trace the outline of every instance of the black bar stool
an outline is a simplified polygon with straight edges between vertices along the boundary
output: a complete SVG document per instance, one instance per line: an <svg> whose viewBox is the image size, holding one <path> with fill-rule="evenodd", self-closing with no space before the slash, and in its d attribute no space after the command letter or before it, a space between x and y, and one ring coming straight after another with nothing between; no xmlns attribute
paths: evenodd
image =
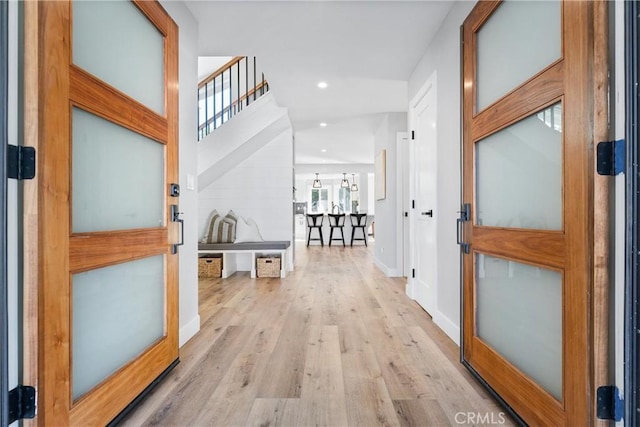
<svg viewBox="0 0 640 427"><path fill-rule="evenodd" d="M323 222L324 214L306 214L308 230L307 248L311 240L317 241L318 240L320 241L322 246L324 246L322 231L322 226ZM311 238L311 233L313 229L317 229L319 233L319 238Z"/></svg>
<svg viewBox="0 0 640 427"><path fill-rule="evenodd" d="M344 234L343 227L344 229L346 214L328 214L329 220L330 229L330 233L329 246L331 246L331 242L334 240L342 241L344 247L345 245ZM338 229L341 234L341 238L333 238L334 229Z"/></svg>
<svg viewBox="0 0 640 427"><path fill-rule="evenodd" d="M351 246L353 246L353 240L363 240L366 246L368 246L367 241L367 229L366 231L367 223L367 213L355 213L350 214L350 219L352 227L351 242ZM361 229L363 236L363 238L354 238L356 229Z"/></svg>

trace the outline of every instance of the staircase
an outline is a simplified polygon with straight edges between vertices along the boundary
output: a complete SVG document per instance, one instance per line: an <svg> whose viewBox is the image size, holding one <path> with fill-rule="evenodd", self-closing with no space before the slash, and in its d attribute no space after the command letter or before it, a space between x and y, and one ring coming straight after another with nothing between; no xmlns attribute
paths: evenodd
<svg viewBox="0 0 640 427"><path fill-rule="evenodd" d="M199 100L200 113L198 155L198 226L200 235L204 235L211 213L214 209L223 215L230 210L240 217L253 219L257 225L264 240L290 241L292 250L294 246L293 229L292 191L294 182L293 131L287 109L278 105L261 72L256 71L256 62L243 57L229 62L232 71L215 72L210 83L205 83L198 91L205 96ZM235 264L238 271L249 271L255 268L251 257L240 254L235 257ZM293 268L293 256L289 255L289 269ZM224 95L220 96L220 89ZM261 76L259 81L255 78Z"/></svg>
<svg viewBox="0 0 640 427"><path fill-rule="evenodd" d="M269 91L269 83L265 80L264 73L259 69L256 57L237 56L198 83L198 140L202 140L206 136L227 122L234 116L254 102Z"/></svg>
<svg viewBox="0 0 640 427"><path fill-rule="evenodd" d="M271 93L259 97L252 106L243 111L226 124L204 138L198 145L198 191L206 188L250 156L285 132L291 132L292 128L287 109L278 106Z"/></svg>

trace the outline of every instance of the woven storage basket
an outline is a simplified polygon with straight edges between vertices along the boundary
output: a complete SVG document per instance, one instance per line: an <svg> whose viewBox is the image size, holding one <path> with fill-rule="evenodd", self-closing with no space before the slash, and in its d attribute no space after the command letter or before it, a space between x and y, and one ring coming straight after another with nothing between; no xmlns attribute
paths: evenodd
<svg viewBox="0 0 640 427"><path fill-rule="evenodd" d="M280 277L281 261L280 257L258 257L257 260L257 277Z"/></svg>
<svg viewBox="0 0 640 427"><path fill-rule="evenodd" d="M198 278L217 278L221 277L222 261L222 257L200 257L198 260Z"/></svg>

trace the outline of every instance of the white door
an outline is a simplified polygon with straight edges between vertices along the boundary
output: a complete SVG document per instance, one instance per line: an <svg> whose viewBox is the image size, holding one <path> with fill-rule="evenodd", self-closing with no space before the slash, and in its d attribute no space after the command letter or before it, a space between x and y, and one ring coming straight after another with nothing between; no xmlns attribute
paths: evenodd
<svg viewBox="0 0 640 427"><path fill-rule="evenodd" d="M430 78L430 85L422 98L413 107L414 151L413 155L414 173L413 179L414 183L413 199L416 206L412 209L413 227L413 267L415 276L412 280L413 297L431 316L435 314L437 307L437 235L436 182L437 175L436 164L436 153L437 133L436 129L435 78Z"/></svg>

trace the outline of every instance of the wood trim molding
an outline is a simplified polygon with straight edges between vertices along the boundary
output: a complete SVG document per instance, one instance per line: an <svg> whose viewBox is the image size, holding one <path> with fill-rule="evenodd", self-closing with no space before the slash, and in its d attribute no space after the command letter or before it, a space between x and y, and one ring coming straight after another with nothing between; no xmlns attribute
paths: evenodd
<svg viewBox="0 0 640 427"><path fill-rule="evenodd" d="M40 64L39 11L39 2L24 2L24 121L24 145L33 147L39 152L40 118L38 109L40 88L39 75ZM38 268L23 268L23 381L39 390L40 384L38 371L40 350L39 337L38 313L40 304L39 293L40 272ZM36 265L40 255L39 227L38 221L40 177L37 172L33 180L24 181L23 186L23 257L25 265ZM32 427L38 425L39 418L23 420L25 427ZM43 398L39 396L38 406Z"/></svg>
<svg viewBox="0 0 640 427"><path fill-rule="evenodd" d="M166 143L167 127L167 119L163 117L137 101L102 81L75 65L71 65L70 76L70 98L75 105L85 110L121 125L162 143Z"/></svg>
<svg viewBox="0 0 640 427"><path fill-rule="evenodd" d="M514 389L518 389L519 393L515 395L515 400L521 416L525 416L530 425L553 426L565 425L570 420L564 412L564 405L539 386L534 380L524 374L508 361L501 359L496 351L478 337L473 337L476 350L476 356L480 362L478 372L496 385L495 389L498 393L503 395ZM496 381L499 377L509 379L506 384ZM488 365L492 367L488 369L484 369Z"/></svg>
<svg viewBox="0 0 640 427"><path fill-rule="evenodd" d="M198 84L198 89L199 89L220 75L229 68L241 61L244 57L248 59L248 57L241 56L236 56L212 73L201 80Z"/></svg>
<svg viewBox="0 0 640 427"><path fill-rule="evenodd" d="M592 371L591 316L592 300L589 295L593 282L592 274L593 246L593 184L594 166L591 148L593 143L593 42L592 21L593 3L566 1L563 5L563 16L572 18L563 20L564 30L563 46L572 47L565 49L565 104L572 120L563 120L565 172L564 182L565 194L570 193L581 197L564 197L565 232L567 236L566 272L563 296L565 331L563 357L570 362L570 368L565 370L564 384L567 419L574 425L590 425L593 415L593 409L590 404L593 379Z"/></svg>
<svg viewBox="0 0 640 427"><path fill-rule="evenodd" d="M70 272L73 274L89 270L158 254L169 254L169 248L166 243L168 235L166 227L152 230L138 230L111 232L73 234L70 239Z"/></svg>
<svg viewBox="0 0 640 427"><path fill-rule="evenodd" d="M120 369L109 379L111 383L110 390L121 396L126 397L131 401L143 391L149 384L144 381L148 378L156 378L166 369L167 365L159 362L159 360L166 360L172 357L174 352L171 347L171 341L165 336L155 343L149 351L144 353L140 358L135 359ZM106 405L110 397L103 388L98 386L95 391L90 393L73 403L70 414L70 424L78 426L96 426L105 424L104 419L112 420L125 408L120 408L113 405ZM138 375L131 376L132 371L140 373Z"/></svg>
<svg viewBox="0 0 640 427"><path fill-rule="evenodd" d="M470 218L475 218L475 201L473 197L473 178L474 162L473 155L467 155L473 152L474 143L472 136L472 120L474 116L475 94L475 68L474 53L476 48L473 30L473 23L479 19L477 15L481 12L480 8L487 7L488 2L477 4L465 21L462 30L462 76L462 97L461 101L462 109L462 143L463 169L462 181L463 191L462 202L470 205ZM462 331L475 331L473 319L469 314L475 310L475 295L473 283L469 280L463 280L463 296ZM471 250L469 254L462 254L462 278L473 277L474 265L474 254ZM472 360L472 344L473 332L469 333L463 333L463 357L467 360ZM462 230L464 236L472 236L472 221L465 221ZM473 100L467 103L466 100Z"/></svg>
<svg viewBox="0 0 640 427"><path fill-rule="evenodd" d="M179 98L179 31L177 25L172 21L168 24L167 41L167 51L165 68L167 72L166 77L167 104L166 111L168 121L167 138L167 165L168 169L166 174L167 184L165 195L170 194L169 187L172 183L179 183ZM178 358L179 322L179 307L178 303L179 293L179 254L167 256L167 278L168 282L167 291L167 334L171 354L170 359L174 360ZM166 224L173 227L175 236L177 236L178 223L173 221L170 217L170 205L177 202L175 198L165 196L166 204ZM177 241L170 238L170 242L177 243Z"/></svg>
<svg viewBox="0 0 640 427"><path fill-rule="evenodd" d="M473 239L472 244L475 250L487 254L505 257L525 263L532 264L546 268L562 269L565 262L565 255L564 251L565 239L564 233L560 232L528 231L487 227L475 227L473 229Z"/></svg>
<svg viewBox="0 0 640 427"><path fill-rule="evenodd" d="M610 191L611 178L594 174L593 213L594 217L593 292L592 314L593 322L593 377L591 407L596 407L597 403L596 388L600 385L609 384L609 340L610 272L612 265L610 246L610 228L612 207L610 200ZM595 0L594 5L594 80L593 84L594 98L594 131L593 158L596 158L597 142L610 139L609 128L608 90L609 84L608 13L609 3L604 0ZM594 412L592 416L594 426L609 426L608 421L598 419Z"/></svg>
<svg viewBox="0 0 640 427"><path fill-rule="evenodd" d="M167 37L170 24L171 26L172 20L163 7L157 7L158 5L155 1L143 0L131 0L141 11L155 26L161 33L165 37Z"/></svg>
<svg viewBox="0 0 640 427"><path fill-rule="evenodd" d="M258 91L264 87L268 87L268 83L269 82L265 81L260 83L255 87L235 101L231 105L227 105L223 110L219 112L214 116L210 118L204 123L199 126L199 130L205 129L209 125L222 116L230 111L234 107L240 104L253 95ZM237 114L237 109L236 113L233 114ZM258 97L254 102L258 99Z"/></svg>
<svg viewBox="0 0 640 427"><path fill-rule="evenodd" d="M541 109L546 108L560 100L563 92L564 75L563 70L564 61L558 61L526 82L520 87L512 91L493 104L483 110L473 118L473 133L472 137L474 141L481 139L504 128ZM527 106L523 106L523 100L527 100ZM530 105L535 105L535 108L530 108Z"/></svg>
<svg viewBox="0 0 640 427"><path fill-rule="evenodd" d="M34 215L32 219L37 230L37 250L28 249L25 266L37 266L37 282L30 281L25 284L29 291L38 295L37 329L33 330L38 343L37 380L38 388L38 416L35 422L39 425L68 425L69 398L67 394L68 384L66 380L70 375L69 365L65 362L70 356L70 339L67 326L60 322L47 322L43 319L69 319L70 295L68 291L60 292L58 287L48 285L52 283L67 283L70 278L63 272L68 269L68 248L69 182L66 178L70 160L69 143L70 137L68 100L69 96L69 84L68 65L70 61L70 51L68 43L58 43L62 39L69 39L69 29L63 17L70 15L70 2L26 2L25 7L25 41L30 43L24 50L31 52L35 49L38 59L25 65L25 88L37 87L37 96L30 96L25 100L26 118L36 118L38 131L28 143L38 148L37 178L37 209L26 204L26 211ZM25 319L30 323L36 319Z"/></svg>

